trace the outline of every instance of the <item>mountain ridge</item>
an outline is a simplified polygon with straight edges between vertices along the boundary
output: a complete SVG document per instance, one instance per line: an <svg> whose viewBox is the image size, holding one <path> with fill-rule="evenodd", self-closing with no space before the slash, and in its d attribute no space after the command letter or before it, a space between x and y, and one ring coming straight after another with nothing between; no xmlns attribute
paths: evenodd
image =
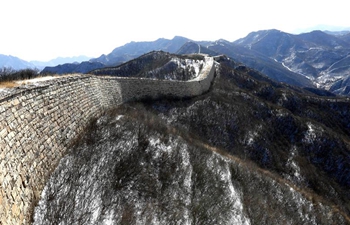
<svg viewBox="0 0 350 225"><path fill-rule="evenodd" d="M343 35L333 35L320 31L316 31L295 35L275 30L264 30L249 34L245 37L234 42L236 44L248 49L252 49L268 57L273 59L290 70L306 77L311 80L317 87L335 91L338 94L342 94L341 90L336 91L332 87L333 83L340 79L345 79L350 73L350 45L347 39L349 34ZM256 38L260 41L255 42Z"/></svg>
<svg viewBox="0 0 350 225"><path fill-rule="evenodd" d="M211 55L225 54L236 61L242 63L259 71L280 82L283 82L301 87L317 88L329 90L336 94L347 95L348 91L346 79L350 76L350 33L332 34L317 30L311 32L299 34L291 34L281 31L275 29L252 32L245 37L232 42L222 39L215 41L194 41L184 37L176 36L171 39L160 38L154 41L134 42L130 42L114 49L108 54L104 54L97 58L91 59L80 64L65 64L54 67L48 67L43 70L43 73L52 73L63 74L76 72L87 73L92 69L97 69L105 67L112 67L128 61L148 52L161 50L173 53L197 53L199 52Z"/></svg>
<svg viewBox="0 0 350 225"><path fill-rule="evenodd" d="M10 68L15 70L28 69L34 69L36 66L32 63L26 61L14 56L0 54L0 68L5 68L3 67Z"/></svg>
<svg viewBox="0 0 350 225"><path fill-rule="evenodd" d="M99 57L94 59L90 59L91 62L99 62L104 64L107 66L114 66L119 64L130 60L148 52L160 50L165 51L170 53L174 53L185 43L190 40L186 38L180 36L176 36L172 39L160 38L154 41L135 42L133 41L122 46L116 48L110 53L106 55L102 55Z"/></svg>

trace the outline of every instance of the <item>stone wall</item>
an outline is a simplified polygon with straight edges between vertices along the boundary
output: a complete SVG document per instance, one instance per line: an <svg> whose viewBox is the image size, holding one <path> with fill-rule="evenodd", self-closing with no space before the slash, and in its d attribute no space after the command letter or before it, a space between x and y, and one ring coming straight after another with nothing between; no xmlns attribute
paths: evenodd
<svg viewBox="0 0 350 225"><path fill-rule="evenodd" d="M163 96L182 97L189 97L199 95L209 90L215 72L214 59L207 57L206 63L199 77L190 81L174 81L128 78L102 77L74 75L38 83L34 85L12 89L9 94L0 96L0 225L29 224L31 219L33 207L37 202L48 177L55 168L66 151L70 143L84 128L91 118L97 117L106 109L128 101L137 100L143 98L158 98Z"/></svg>

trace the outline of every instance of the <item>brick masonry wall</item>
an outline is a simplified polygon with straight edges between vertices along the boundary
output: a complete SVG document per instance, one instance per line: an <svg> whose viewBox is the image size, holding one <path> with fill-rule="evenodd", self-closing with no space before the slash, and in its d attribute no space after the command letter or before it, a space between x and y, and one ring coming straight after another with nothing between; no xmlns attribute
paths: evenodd
<svg viewBox="0 0 350 225"><path fill-rule="evenodd" d="M15 88L8 95L0 96L0 225L25 224L30 224L34 206L38 201L46 181L65 153L70 143L83 129L91 119L97 117L106 109L126 102L148 97L157 98L164 96L180 97L189 97L199 95L209 90L214 77L215 69L213 58L207 57L206 63L199 77L190 81L174 81L128 78L102 77L75 75L62 78L58 78L27 87Z"/></svg>

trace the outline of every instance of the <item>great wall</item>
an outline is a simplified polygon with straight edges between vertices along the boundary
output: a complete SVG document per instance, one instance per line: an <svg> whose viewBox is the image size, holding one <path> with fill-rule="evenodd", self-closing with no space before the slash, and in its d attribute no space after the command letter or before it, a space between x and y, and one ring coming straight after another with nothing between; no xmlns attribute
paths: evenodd
<svg viewBox="0 0 350 225"><path fill-rule="evenodd" d="M13 88L9 94L0 95L0 225L30 224L34 206L39 199L42 190L48 178L59 162L76 136L81 133L90 120L100 115L104 110L126 102L146 98L158 98L164 96L169 96L177 98L198 96L208 91L214 78L215 68L214 58L206 57L205 65L197 78L189 81L179 81L108 77L98 77L90 75L75 75L43 81L31 86Z"/></svg>

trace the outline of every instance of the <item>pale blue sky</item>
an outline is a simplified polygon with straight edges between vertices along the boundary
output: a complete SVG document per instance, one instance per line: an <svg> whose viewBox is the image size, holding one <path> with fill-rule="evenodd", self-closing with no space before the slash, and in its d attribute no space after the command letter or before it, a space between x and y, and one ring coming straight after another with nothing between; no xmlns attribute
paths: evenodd
<svg viewBox="0 0 350 225"><path fill-rule="evenodd" d="M350 27L350 21L348 16L349 4L345 0L320 1L296 0L292 1L262 0L218 0L214 1L184 0L169 1L163 0L130 0L124 1L100 0L0 0L0 18L1 24L0 47L0 54L17 56L25 60L49 60L59 56L66 57L84 55L95 57L110 53L114 48L125 44L131 41L152 41L162 37L170 39L177 35L186 37L195 40L216 40L221 38L232 41L245 36L252 31L275 28L287 32L309 28L321 24L343 27Z"/></svg>

